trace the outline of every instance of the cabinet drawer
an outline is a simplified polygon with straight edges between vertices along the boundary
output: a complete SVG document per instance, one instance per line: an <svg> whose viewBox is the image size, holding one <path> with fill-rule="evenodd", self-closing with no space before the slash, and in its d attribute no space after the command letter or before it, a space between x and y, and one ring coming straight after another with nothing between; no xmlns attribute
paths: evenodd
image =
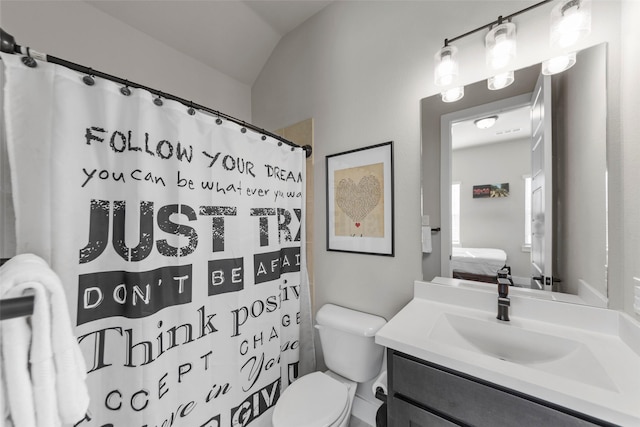
<svg viewBox="0 0 640 427"><path fill-rule="evenodd" d="M478 382L399 355L395 353L391 360L392 391L439 413L447 414L450 418L467 425L482 427L515 426L525 427L554 426L591 426L598 425L558 410L494 387L487 383Z"/></svg>
<svg viewBox="0 0 640 427"><path fill-rule="evenodd" d="M393 426L400 427L459 427L459 425L451 422L419 407L413 405L397 397L392 397L390 404L391 411L389 415L393 420Z"/></svg>

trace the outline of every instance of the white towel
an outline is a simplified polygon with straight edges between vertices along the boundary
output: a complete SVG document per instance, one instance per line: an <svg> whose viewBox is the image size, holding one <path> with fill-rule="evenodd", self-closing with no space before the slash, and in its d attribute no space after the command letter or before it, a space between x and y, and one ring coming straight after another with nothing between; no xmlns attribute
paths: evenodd
<svg viewBox="0 0 640 427"><path fill-rule="evenodd" d="M422 226L422 252L425 253L431 253L432 251L432 246L431 227L429 226Z"/></svg>
<svg viewBox="0 0 640 427"><path fill-rule="evenodd" d="M25 318L12 318L14 319L3 320L0 324L2 328L2 341L4 378L6 386L8 411L12 421L16 426L35 427L36 423L33 394L28 366L28 356L31 337L31 331Z"/></svg>
<svg viewBox="0 0 640 427"><path fill-rule="evenodd" d="M10 389L9 399L12 418L19 427L28 419L31 424L30 411L35 411L35 420L38 427L57 427L61 425L57 412L57 407L55 383L55 369L51 341L51 332L50 313L46 289L39 282L23 282L15 285L3 294L3 298L16 298L31 293L35 295L33 314L31 318L31 328L24 322L25 318L19 319L12 319L8 321L8 328L3 324L3 350L7 371L7 384ZM24 400L27 394L31 396L33 403L25 404ZM17 368L18 373L14 376L11 372ZM19 390L16 394L13 390Z"/></svg>
<svg viewBox="0 0 640 427"><path fill-rule="evenodd" d="M57 426L61 423L72 424L84 418L89 404L89 396L85 382L86 368L76 339L72 333L66 299L60 279L49 267L45 261L35 255L23 254L13 258L0 268L0 291L2 297L22 295L28 289L36 295L33 317L31 317L32 330L30 358L32 385L23 384L24 378L9 378L10 365L18 355L14 354L14 345L7 340L21 341L17 334L29 336L29 331L24 331L25 319L21 318L2 321L2 329L9 328L9 336L3 337L3 356L5 367L4 373L8 386L12 389L8 392L11 415L16 425L21 425L16 419L20 412L27 409L28 404L23 401L16 403L13 397L14 389L22 393L24 388L30 389L37 418L37 426ZM40 398L46 393L54 397Z"/></svg>

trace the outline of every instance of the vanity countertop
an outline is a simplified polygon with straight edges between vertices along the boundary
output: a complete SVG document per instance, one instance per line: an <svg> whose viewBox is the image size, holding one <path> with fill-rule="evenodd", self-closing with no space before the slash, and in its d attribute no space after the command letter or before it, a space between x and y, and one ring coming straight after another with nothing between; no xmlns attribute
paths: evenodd
<svg viewBox="0 0 640 427"><path fill-rule="evenodd" d="M511 296L510 322L496 320L497 292L416 281L413 299L376 334L376 342L381 345L495 384L619 425L640 425L640 325L629 316L618 311L520 296ZM501 347L508 347L503 355Z"/></svg>

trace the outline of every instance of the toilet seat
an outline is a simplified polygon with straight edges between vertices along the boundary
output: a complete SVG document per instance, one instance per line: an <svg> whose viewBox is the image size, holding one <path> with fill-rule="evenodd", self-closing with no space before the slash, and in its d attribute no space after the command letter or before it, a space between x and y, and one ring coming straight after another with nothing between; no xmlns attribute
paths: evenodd
<svg viewBox="0 0 640 427"><path fill-rule="evenodd" d="M272 419L274 427L326 427L331 426L342 420L346 413L349 403L349 395L347 386L339 381L321 372L315 372L302 377L290 385L282 394L275 407Z"/></svg>

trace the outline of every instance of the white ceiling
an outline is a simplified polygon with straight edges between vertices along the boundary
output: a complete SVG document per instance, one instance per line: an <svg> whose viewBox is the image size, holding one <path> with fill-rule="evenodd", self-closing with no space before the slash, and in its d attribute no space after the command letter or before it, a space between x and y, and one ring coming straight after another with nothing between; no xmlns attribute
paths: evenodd
<svg viewBox="0 0 640 427"><path fill-rule="evenodd" d="M115 18L239 81L251 87L273 50L283 36L331 3L334 0L209 0L86 0L92 5Z"/></svg>
<svg viewBox="0 0 640 427"><path fill-rule="evenodd" d="M485 114L462 121L453 124L451 132L452 136L452 149L468 148L468 147L515 140L526 138L531 136L531 128L530 107L528 106L497 113ZM478 129L474 123L476 119L497 114L498 118L493 127L486 129Z"/></svg>

